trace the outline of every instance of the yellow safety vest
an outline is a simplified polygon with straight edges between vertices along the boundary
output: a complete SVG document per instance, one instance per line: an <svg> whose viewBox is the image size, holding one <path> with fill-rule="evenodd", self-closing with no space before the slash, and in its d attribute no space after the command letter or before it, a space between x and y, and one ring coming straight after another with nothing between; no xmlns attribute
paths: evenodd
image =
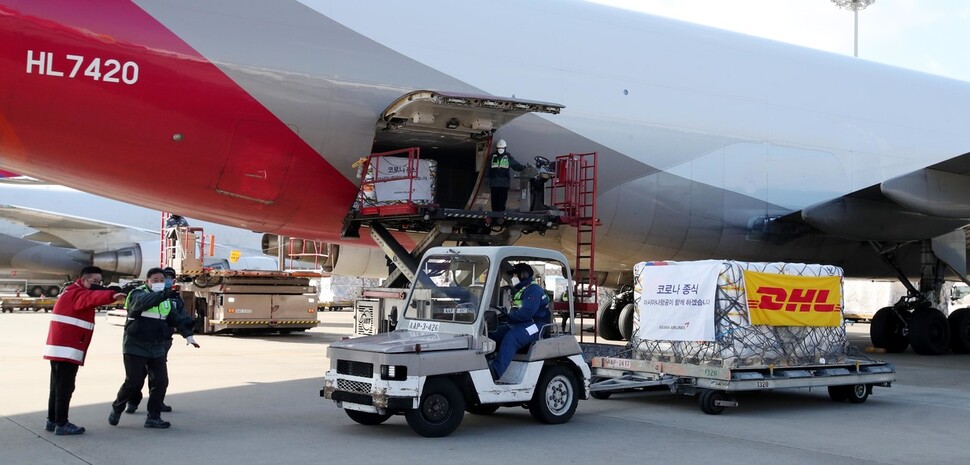
<svg viewBox="0 0 970 465"><path fill-rule="evenodd" d="M491 165L492 168L496 168L510 169L509 155L505 154L498 155L492 156Z"/></svg>
<svg viewBox="0 0 970 465"><path fill-rule="evenodd" d="M522 295L525 290L532 286L539 286L534 282L527 286L521 288L513 297L513 301L512 303L514 307L521 308L522 304ZM544 304L548 305L548 296L543 290L542 299L540 305Z"/></svg>
<svg viewBox="0 0 970 465"><path fill-rule="evenodd" d="M161 320L166 320L172 309L172 302L170 299L166 299L159 304L142 312L142 317ZM125 303L126 310L130 308L130 297L132 293L129 293ZM150 292L154 292L145 284L143 288Z"/></svg>

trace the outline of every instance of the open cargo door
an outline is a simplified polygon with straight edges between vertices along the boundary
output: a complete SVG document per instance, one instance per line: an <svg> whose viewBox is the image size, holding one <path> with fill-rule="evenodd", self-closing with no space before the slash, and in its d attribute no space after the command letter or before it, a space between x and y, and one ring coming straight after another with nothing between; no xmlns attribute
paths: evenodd
<svg viewBox="0 0 970 465"><path fill-rule="evenodd" d="M403 95L386 108L378 121L373 152L383 152L420 146L422 159L434 160L437 168L436 191L437 203L446 208L473 209L479 192L492 136L501 126L522 115L529 113L558 114L564 106L558 104L484 95L418 90Z"/></svg>

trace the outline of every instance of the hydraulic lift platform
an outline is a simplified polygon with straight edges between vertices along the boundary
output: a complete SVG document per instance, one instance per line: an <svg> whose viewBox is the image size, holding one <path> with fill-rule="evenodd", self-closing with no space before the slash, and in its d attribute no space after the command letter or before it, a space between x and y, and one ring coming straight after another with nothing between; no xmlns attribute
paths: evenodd
<svg viewBox="0 0 970 465"><path fill-rule="evenodd" d="M422 167L418 163L420 151L417 147L397 151L373 154L361 163L362 183L357 203L345 218L342 234L346 238L359 238L362 226L367 228L372 238L382 249L394 267L384 284L384 288L403 288L414 278L419 259L428 249L450 242L460 245L497 246L514 244L523 234L537 233L544 234L561 226L575 227L577 234L575 302L580 318L593 316L597 308L597 286L593 264L596 219L595 204L596 153L558 156L553 164L546 159L536 174L520 178L519 210L525 210L535 205L544 206L543 210L514 211L494 211L448 208L442 208L433 202L433 194L424 201L420 198L422 188L414 183L421 175ZM406 193L396 202L377 202L368 194L378 192L381 183L396 183L397 192ZM401 234L425 235L409 252L398 239ZM553 181L550 195L551 207L544 205L543 183L531 181L543 176ZM386 172L378 167L385 157L396 157L384 163L396 163L394 172L401 175L380 175ZM560 310L565 303L556 301L556 310ZM542 196L534 203L532 196ZM480 201L468 205L484 204Z"/></svg>

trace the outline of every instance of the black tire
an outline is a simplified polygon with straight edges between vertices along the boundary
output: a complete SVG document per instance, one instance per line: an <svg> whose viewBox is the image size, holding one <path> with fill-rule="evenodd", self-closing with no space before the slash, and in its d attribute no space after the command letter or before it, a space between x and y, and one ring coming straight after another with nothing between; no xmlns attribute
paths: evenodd
<svg viewBox="0 0 970 465"><path fill-rule="evenodd" d="M714 415L720 414L724 411L725 407L721 405L717 405L718 401L728 400L725 391L715 390L703 390L699 396L699 405L701 409L705 414Z"/></svg>
<svg viewBox="0 0 970 465"><path fill-rule="evenodd" d="M632 337L633 333L633 325L634 315L636 308L635 304L631 303L623 307L618 318L618 323L619 331L623 340L629 341Z"/></svg>
<svg viewBox="0 0 970 465"><path fill-rule="evenodd" d="M596 314L596 325L598 337L608 340L621 340L622 336L619 329L618 322L619 311L613 308L608 302L603 305L601 305Z"/></svg>
<svg viewBox="0 0 970 465"><path fill-rule="evenodd" d="M851 403L857 404L865 402L869 396L870 388L868 385L862 384L858 384L854 385L846 386L847 400Z"/></svg>
<svg viewBox="0 0 970 465"><path fill-rule="evenodd" d="M418 408L407 411L405 415L408 425L418 434L427 437L442 437L451 434L460 424L463 418L465 409L465 400L461 392L455 384L448 379L440 378L433 378L426 381Z"/></svg>
<svg viewBox="0 0 970 465"><path fill-rule="evenodd" d="M470 405L466 406L466 412L477 415L490 415L495 413L499 409L500 405L496 404L478 404L474 405Z"/></svg>
<svg viewBox="0 0 970 465"><path fill-rule="evenodd" d="M548 424L561 424L569 421L574 414L578 404L578 392L576 376L569 368L559 365L551 365L544 368L529 406L530 414L538 421Z"/></svg>
<svg viewBox="0 0 970 465"><path fill-rule="evenodd" d="M948 322L950 329L950 344L952 352L964 354L970 353L970 308L963 308L952 312L948 318Z"/></svg>
<svg viewBox="0 0 970 465"><path fill-rule="evenodd" d="M592 391L591 389L590 394L594 399L605 400L610 398L614 391ZM593 377L590 381L591 388L595 384L607 378Z"/></svg>
<svg viewBox="0 0 970 465"><path fill-rule="evenodd" d="M872 319L870 326L870 339L873 346L878 348L882 348L891 353L896 353L903 352L909 344L909 338L904 331L906 327L904 323L897 314L893 307L885 307L876 312Z"/></svg>
<svg viewBox="0 0 970 465"><path fill-rule="evenodd" d="M194 328L193 330L195 334L205 334L206 326L206 316L208 308L206 298L196 297L194 303L196 313L195 318Z"/></svg>
<svg viewBox="0 0 970 465"><path fill-rule="evenodd" d="M838 385L834 386L828 386L828 392L831 399L836 402L844 402L848 400L850 393L852 387L848 385Z"/></svg>
<svg viewBox="0 0 970 465"><path fill-rule="evenodd" d="M942 355L948 351L950 334L947 319L942 312L932 308L920 308L915 311L909 323L909 334L910 344L916 353L922 355Z"/></svg>
<svg viewBox="0 0 970 465"><path fill-rule="evenodd" d="M44 293L44 288L40 286L34 286L29 289L28 294L31 297L41 297Z"/></svg>
<svg viewBox="0 0 970 465"><path fill-rule="evenodd" d="M50 297L55 297L59 295L61 291L61 289L57 286L49 286L47 289L47 296Z"/></svg>
<svg viewBox="0 0 970 465"><path fill-rule="evenodd" d="M362 425L379 425L385 422L393 415L391 414L381 414L357 411L357 410L344 409L347 415L355 422Z"/></svg>

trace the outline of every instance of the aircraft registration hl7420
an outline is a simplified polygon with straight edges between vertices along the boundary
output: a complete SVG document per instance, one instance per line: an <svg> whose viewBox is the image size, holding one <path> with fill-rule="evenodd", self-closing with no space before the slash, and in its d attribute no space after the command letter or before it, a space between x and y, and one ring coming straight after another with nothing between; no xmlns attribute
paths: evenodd
<svg viewBox="0 0 970 465"><path fill-rule="evenodd" d="M479 188L487 143L502 137L520 162L572 152L598 152L597 269L625 272L638 260L720 258L753 261L795 261L837 264L850 276L919 276L914 300L937 306L939 285L948 267L962 278L966 273L966 226L970 217L969 132L970 84L723 31L577 1L562 0L450 2L191 0L2 0L0 14L0 169L24 174L144 206L257 231L341 243L341 224L358 192L354 162L367 154L416 146L437 165L438 203L451 207L469 207ZM945 352L951 329L944 314L914 303L892 318L884 311L873 342L894 348L911 342L918 353ZM468 119L450 118L443 94L498 101L529 108L522 116L465 109ZM541 237L526 236L517 243L573 250L576 233L562 227ZM957 320L954 349L970 351L966 311Z"/></svg>

